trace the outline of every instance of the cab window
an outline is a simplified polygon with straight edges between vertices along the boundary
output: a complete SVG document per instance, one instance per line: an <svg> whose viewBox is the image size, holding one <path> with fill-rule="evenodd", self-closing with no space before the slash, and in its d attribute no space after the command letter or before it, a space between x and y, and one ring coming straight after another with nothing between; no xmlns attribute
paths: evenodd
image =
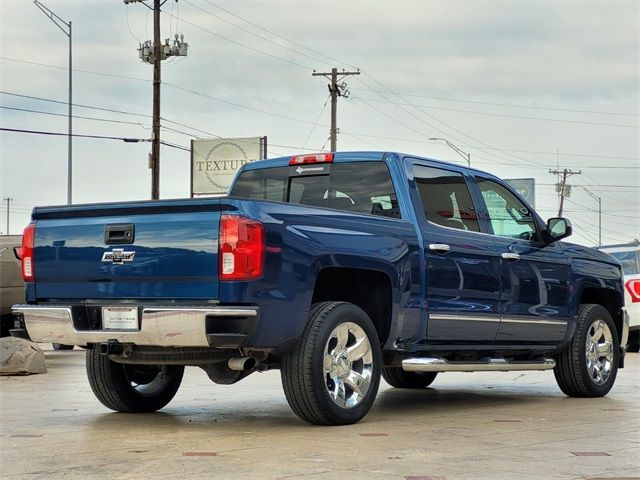
<svg viewBox="0 0 640 480"><path fill-rule="evenodd" d="M292 167L281 167L243 171L231 189L230 196L254 199L261 199L337 209L356 213L401 218L400 210L388 167L384 162L367 162L337 163L328 166L326 173L315 175L297 175Z"/></svg>
<svg viewBox="0 0 640 480"><path fill-rule="evenodd" d="M479 177L476 177L476 181L479 187L486 206L493 234L498 236L510 238L529 240L533 240L537 238L537 231L535 221L532 213L529 208L504 186L492 180Z"/></svg>
<svg viewBox="0 0 640 480"><path fill-rule="evenodd" d="M457 172L436 168L417 165L414 168L414 180L421 199L426 218L430 222L444 227L479 232L479 225L469 190L462 174Z"/></svg>

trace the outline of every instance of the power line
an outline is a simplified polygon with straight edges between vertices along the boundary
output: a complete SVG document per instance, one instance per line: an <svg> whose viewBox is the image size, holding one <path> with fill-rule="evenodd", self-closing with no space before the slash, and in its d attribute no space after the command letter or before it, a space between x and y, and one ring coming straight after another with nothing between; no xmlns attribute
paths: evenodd
<svg viewBox="0 0 640 480"><path fill-rule="evenodd" d="M197 29L207 33L217 38L222 39L229 42L241 47L252 51L295 66L309 70L312 68L302 64L258 49L237 41L225 36L219 34L185 19L181 17L181 21Z"/></svg>
<svg viewBox="0 0 640 480"><path fill-rule="evenodd" d="M165 82L161 83L186 92L192 94L231 105L248 110L253 111L304 124L313 125L312 122L307 121L258 109L215 97ZM543 152L524 150L503 149L487 145L481 147L467 144L465 141L460 141L461 146L485 150L495 150L504 152L520 160L527 162L530 168L538 168L538 165L520 157L509 154L510 151L515 152L555 155L555 152ZM409 139L394 137L388 137L352 132L342 132L355 138L362 137L404 141L418 143L428 143L427 141L418 139ZM109 74L108 73L74 69L73 71L81 73L139 81L149 82L149 80L126 76ZM424 133L389 115L367 103L364 99L358 98L359 100L370 108L391 119L397 124L400 124L425 137ZM0 60L2 60L33 65L42 67L67 70L64 67L20 60L0 56ZM612 158L626 160L638 160L634 157L611 157L604 155L592 155L571 153L567 153L568 156L580 156L598 158ZM593 166L592 168L631 168L633 167L611 166L607 167L599 166ZM496 163L495 159L491 159L491 163ZM520 163L512 165L526 166ZM377 91L370 88L369 91ZM513 163L505 163L505 165L509 165ZM495 157L500 158L504 160L504 157ZM446 131L446 135L450 134Z"/></svg>
<svg viewBox="0 0 640 480"><path fill-rule="evenodd" d="M633 235L628 232L624 232L617 230L613 230L609 228L605 228L607 229L603 229L603 235L606 235L606 233L610 233L618 235L626 236L627 235ZM598 226L593 224L589 223L581 218L581 222L585 225L586 225L590 226L593 230L598 231ZM569 212L566 213L569 214Z"/></svg>
<svg viewBox="0 0 640 480"><path fill-rule="evenodd" d="M537 106L530 105L501 103L466 99L458 99L447 97L432 96L419 94L399 93L400 96L405 97L410 97L427 98L431 99L451 102L466 103L516 108L540 110L545 110L576 113L584 113L602 115L623 116L636 117L640 116L639 114L632 113L612 112L560 108ZM375 89L362 89L373 92L377 92Z"/></svg>
<svg viewBox="0 0 640 480"><path fill-rule="evenodd" d="M72 71L74 72L87 74L99 76L108 77L138 81L150 83L151 80L134 77L108 73L77 69L73 68ZM65 67L48 64L34 62L10 58L8 57L0 57L0 60L43 67L51 68L61 70L69 70Z"/></svg>
<svg viewBox="0 0 640 480"><path fill-rule="evenodd" d="M379 150L386 149L364 139L369 138L426 144L436 143L425 139L416 139L376 135L345 131L341 131L345 135L350 136ZM119 109L102 107L80 103L72 104L77 107L120 114L150 118L150 114L146 114ZM553 167L554 165L547 164L527 165L511 162L503 163L477 155L476 158L487 161L475 161L479 164L506 165L519 166L523 168L534 168ZM66 102L48 98L5 91L0 91L1 94L15 97L66 105ZM590 166L580 165L567 165L567 167L576 167L596 169L640 169L640 166L630 165L625 166L613 165L594 165ZM616 159L627 160L638 160L633 157L620 157L604 155L572 153L564 152L563 156ZM220 135L196 128L165 117L160 117L164 122L173 124L216 137L221 137ZM488 149L500 151L510 151L522 153L530 153L540 155L556 155L556 152L551 152L532 150L516 150L493 147ZM310 123L303 120L288 117L288 120L299 122ZM391 119L394 117L372 107L370 107ZM219 98L205 95L212 100L228 102ZM477 148L473 145L464 143L462 146L466 148ZM283 147L305 149L305 147L283 145ZM273 112L257 110L261 113L273 115ZM251 109L252 107L238 105L240 109L244 107ZM204 95L194 91L187 91L195 94ZM318 149L306 149L312 151ZM174 86L181 89L182 87ZM232 105L237 105L231 102Z"/></svg>
<svg viewBox="0 0 640 480"><path fill-rule="evenodd" d="M327 62L290 47L276 42L266 37L241 26L213 13L212 12L193 3L188 0L182 0L186 3L206 14L232 26L240 30L256 37L262 40L312 60L316 62L326 63Z"/></svg>
<svg viewBox="0 0 640 480"><path fill-rule="evenodd" d="M83 104L76 103L72 103L72 106L115 113L150 118L151 116L150 114L146 114L138 113L127 111L108 108L94 106ZM68 103L61 101L42 97L27 95L4 91L0 91L0 94L29 99L33 100L44 101L58 104L62 104L66 105Z"/></svg>
<svg viewBox="0 0 640 480"><path fill-rule="evenodd" d="M331 97L330 93L326 99L315 121L313 126L311 128L303 144L303 149L307 144L312 134L316 127L318 122L328 103Z"/></svg>
<svg viewBox="0 0 640 480"><path fill-rule="evenodd" d="M82 138L102 139L111 140L120 140L128 143L149 142L150 139L135 138L129 137L106 136L100 135L78 134L72 134L73 137ZM3 131L15 133L36 134L54 136L68 136L68 133L34 130L0 127L0 131Z"/></svg>
<svg viewBox="0 0 640 480"><path fill-rule="evenodd" d="M351 135L355 137L364 136L364 137L413 143L428 144L433 144L434 142L427 139L420 139L375 135L356 132L344 131L342 133L347 135ZM482 148L485 150L493 150L506 152L527 153L556 156L557 152L515 149L509 149L494 147L479 147L475 145L464 142L460 147L467 148ZM601 155L590 154L568 153L563 152L563 156L570 156L592 158L610 159L631 160L638 160L638 157L632 157ZM604 166L592 166L589 168L640 168L640 167ZM395 118L382 112L369 105L370 108L375 110L391 119ZM548 165L538 164L541 166L556 166L554 165ZM359 101L363 101L361 97L356 97ZM575 165L567 165L572 168ZM514 165L521 165L519 164L511 163Z"/></svg>
<svg viewBox="0 0 640 480"><path fill-rule="evenodd" d="M219 98L183 87L171 83L163 82L163 84L179 90L205 98L230 105L247 110L287 120L309 125L313 125L315 123L310 121L279 114L251 107L227 100ZM327 125L318 124L326 127Z"/></svg>
<svg viewBox="0 0 640 480"><path fill-rule="evenodd" d="M428 105L420 105L414 104L405 100L405 105L415 107L420 109L425 108L432 110L446 111L496 117L509 118L538 121L553 122L572 124L595 126L602 126L626 128L638 128L638 125L616 124L573 120L537 117L533 117L509 114L503 114L488 112L484 112L468 110L439 107ZM376 102L385 102L382 100L368 99L369 101Z"/></svg>
<svg viewBox="0 0 640 480"><path fill-rule="evenodd" d="M312 122L286 116L250 107L226 100L218 98L171 84L164 82L165 84L192 94L229 104L241 108L304 124L312 125ZM528 163L529 168L539 168L538 164L529 161L521 157L507 153L510 151L521 151L523 150L510 150L497 148L486 144L482 147L475 146L477 149L502 151L515 158ZM98 72L74 69L74 71L90 74L110 77L123 78L136 81L142 81L149 82L145 79L109 74ZM424 133L415 129L393 117L372 106L368 103L367 106L380 113L411 130L424 136ZM0 57L0 60L5 60L51 68L64 69L63 67L19 60L4 57ZM356 138L360 137L375 138L386 138L378 136L351 132L343 132ZM385 137L391 140L400 140L421 143L425 141L414 139L402 139L391 137ZM491 159L491 163L496 164L495 158L500 158L504 160L504 157L495 156ZM628 159L635 160L635 158L629 157L610 157L613 158ZM571 154L566 154L576 156L589 156L591 155ZM630 167L621 167L611 166L607 168L632 168ZM593 156L599 158L610 158L603 155L604 156ZM529 153L540 153L533 151L523 151ZM369 75L373 80L382 85L382 84ZM463 146L468 142L460 141ZM512 165L526 166L520 163ZM604 168L601 166L594 166L593 168ZM552 154L550 151L544 154ZM513 163L505 163L506 166Z"/></svg>
<svg viewBox="0 0 640 480"><path fill-rule="evenodd" d="M151 126L146 126L141 123L137 122L132 122L120 120L102 118L98 117L91 117L75 115L72 115L72 118L113 123L121 124L134 125L147 129ZM44 115L66 117L69 115L58 113L50 112L38 110L21 108L2 105L0 105L0 109L10 110L31 113L42 114Z"/></svg>
<svg viewBox="0 0 640 480"><path fill-rule="evenodd" d="M84 104L73 104L76 106L84 108L97 110L127 115L139 116L141 117L150 118L152 115L101 107ZM220 135L185 124L165 117L161 117L162 121L176 125L217 138L223 138ZM29 95L19 94L12 92L0 91L0 94L41 101L56 103L62 103L66 105L66 102L62 102L57 100ZM281 145L272 143L271 145L286 148L315 151L318 149L308 149L303 147L288 145ZM209 98L216 101L225 102L225 100L196 92L189 92ZM284 118L293 121L307 123L312 123L301 119L296 119L289 117ZM267 111L257 110L258 112L273 115L278 115ZM165 83L167 85L179 89L184 90L184 88ZM238 104L240 108L252 109L252 107L243 106ZM185 132L178 132L187 135L191 135ZM163 128L169 128L164 125ZM171 130L176 131L176 129Z"/></svg>
<svg viewBox="0 0 640 480"><path fill-rule="evenodd" d="M379 92L378 93L381 97L419 121L453 139L461 143L465 143L460 138L426 121L405 108L399 103L390 101L386 96ZM455 127L451 126L420 108L418 108L422 113L447 128L488 147L493 148L491 145L479 139L461 131ZM364 74L391 94L403 100L400 96L384 84L365 72ZM532 165L537 165L537 163L516 155L508 154L510 156L516 158L522 162ZM366 86L370 88L368 84L359 78L358 80ZM507 160L504 158L494 154L494 156L503 160ZM480 146L479 150L483 150Z"/></svg>
<svg viewBox="0 0 640 480"><path fill-rule="evenodd" d="M590 186L592 190L597 190L597 188L592 188L595 187L600 187L603 189L608 189L608 187L604 185L601 185L597 180L587 173L584 175L594 183ZM629 200L615 193L609 192L609 195L611 195L615 198L618 198L619 200L637 207L637 202L629 202Z"/></svg>
<svg viewBox="0 0 640 480"><path fill-rule="evenodd" d="M179 149L185 151L191 151L190 148L184 147L180 145L169 142L162 140L160 140L160 144L163 145L174 148Z"/></svg>
<svg viewBox="0 0 640 480"><path fill-rule="evenodd" d="M268 29L243 17L223 8L219 5L215 4L209 0L204 0L210 5L252 26L277 38L279 38L293 45L311 52L328 60L326 63L337 63L356 68L355 65L350 64L334 57L332 57L323 53L301 44Z"/></svg>

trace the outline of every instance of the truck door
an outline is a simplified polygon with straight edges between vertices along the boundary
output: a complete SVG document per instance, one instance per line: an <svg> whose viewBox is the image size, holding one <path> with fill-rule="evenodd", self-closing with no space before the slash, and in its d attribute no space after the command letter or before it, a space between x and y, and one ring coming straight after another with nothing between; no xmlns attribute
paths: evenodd
<svg viewBox="0 0 640 480"><path fill-rule="evenodd" d="M422 204L424 215L421 228L424 240L426 267L426 294L428 314L427 327L428 342L459 343L494 342L500 324L499 291L500 259L491 236L480 233L479 223L467 184L462 173L454 170L414 165L414 181Z"/></svg>
<svg viewBox="0 0 640 480"><path fill-rule="evenodd" d="M533 213L507 186L493 179L476 176L476 181L485 204L490 232L501 258L501 325L496 339L501 342L556 342L562 340L566 331L569 316L568 305L569 284L571 272L569 260L564 257L561 246L557 244L545 245L540 241L540 233L535 221Z"/></svg>

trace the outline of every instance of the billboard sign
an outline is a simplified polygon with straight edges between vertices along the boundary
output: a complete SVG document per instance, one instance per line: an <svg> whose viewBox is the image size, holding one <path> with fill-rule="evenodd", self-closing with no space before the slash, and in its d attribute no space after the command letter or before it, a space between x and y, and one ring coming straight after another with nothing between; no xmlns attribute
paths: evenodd
<svg viewBox="0 0 640 480"><path fill-rule="evenodd" d="M195 139L191 141L191 196L225 194L237 172L244 164L266 158L266 137L254 137L250 138L237 138Z"/></svg>
<svg viewBox="0 0 640 480"><path fill-rule="evenodd" d="M505 182L515 189L531 206L535 208L535 178L521 178L519 179L505 179Z"/></svg>

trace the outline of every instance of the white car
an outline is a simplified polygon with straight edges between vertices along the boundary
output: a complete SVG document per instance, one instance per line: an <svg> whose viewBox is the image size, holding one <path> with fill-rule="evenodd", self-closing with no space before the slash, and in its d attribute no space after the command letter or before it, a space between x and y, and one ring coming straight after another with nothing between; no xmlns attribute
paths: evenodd
<svg viewBox="0 0 640 480"><path fill-rule="evenodd" d="M625 306L629 314L630 320L630 325L629 338L627 346L627 351L632 352L638 352L640 348L640 240L636 239L635 241L625 244L608 245L597 247L602 251L606 252L614 257L621 263L623 271L625 287Z"/></svg>

